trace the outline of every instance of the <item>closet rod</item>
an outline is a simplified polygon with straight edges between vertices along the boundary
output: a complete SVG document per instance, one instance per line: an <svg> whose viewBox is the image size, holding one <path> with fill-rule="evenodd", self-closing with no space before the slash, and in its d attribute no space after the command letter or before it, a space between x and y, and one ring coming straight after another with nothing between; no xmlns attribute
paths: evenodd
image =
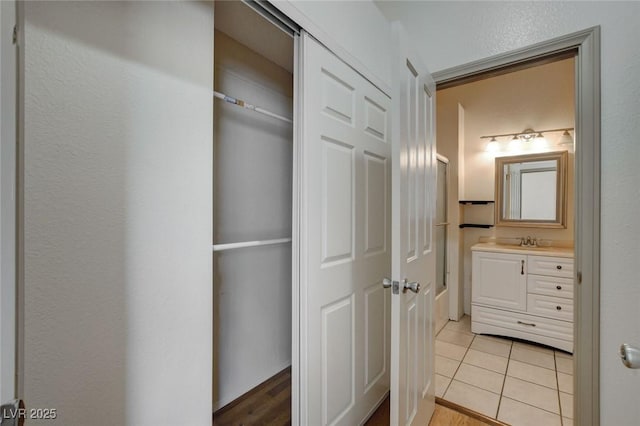
<svg viewBox="0 0 640 426"><path fill-rule="evenodd" d="M275 118L288 123L294 123L291 119L271 112L262 108L248 103L242 100L231 97L219 92L213 90L214 97L235 105Z"/></svg>
<svg viewBox="0 0 640 426"><path fill-rule="evenodd" d="M211 246L214 252L222 251L241 248L253 247L273 245L287 243L291 242L293 240L290 238L284 238L280 239L276 239L257 241L251 241L234 243L220 244L215 244Z"/></svg>

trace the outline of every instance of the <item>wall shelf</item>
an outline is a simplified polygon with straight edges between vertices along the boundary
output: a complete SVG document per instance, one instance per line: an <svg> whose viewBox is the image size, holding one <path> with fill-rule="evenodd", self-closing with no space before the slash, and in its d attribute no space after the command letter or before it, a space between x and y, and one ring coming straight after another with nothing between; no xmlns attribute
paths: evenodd
<svg viewBox="0 0 640 426"><path fill-rule="evenodd" d="M461 200L460 199L459 204L464 205L483 205L492 204L495 202L492 200Z"/></svg>
<svg viewBox="0 0 640 426"><path fill-rule="evenodd" d="M494 200L459 200L460 207L473 206L490 205L494 204ZM485 223L472 223L478 220L477 218L470 223L466 223L463 219L463 223L459 224L459 229L468 228L478 228L487 229L492 228L495 224ZM461 213L461 218L464 218L464 209ZM493 217L493 211L493 205L491 209L491 216ZM480 218L479 222L484 222L484 220ZM484 209L480 210L484 212Z"/></svg>

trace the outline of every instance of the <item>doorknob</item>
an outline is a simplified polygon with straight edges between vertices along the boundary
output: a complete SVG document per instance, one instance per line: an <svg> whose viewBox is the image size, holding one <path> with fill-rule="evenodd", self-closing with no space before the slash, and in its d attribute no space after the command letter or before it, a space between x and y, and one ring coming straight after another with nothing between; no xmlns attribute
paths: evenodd
<svg viewBox="0 0 640 426"><path fill-rule="evenodd" d="M624 365L629 368L634 369L640 368L640 348L635 347L625 343L620 346L620 354L621 360Z"/></svg>
<svg viewBox="0 0 640 426"><path fill-rule="evenodd" d="M388 278L383 278L382 283L383 288L392 288L392 293L395 294L399 294L399 285L398 281L394 281Z"/></svg>
<svg viewBox="0 0 640 426"><path fill-rule="evenodd" d="M403 293L406 293L407 290L410 290L415 293L418 293L420 289L420 285L418 282L414 282L408 283L408 279L404 279L403 282Z"/></svg>

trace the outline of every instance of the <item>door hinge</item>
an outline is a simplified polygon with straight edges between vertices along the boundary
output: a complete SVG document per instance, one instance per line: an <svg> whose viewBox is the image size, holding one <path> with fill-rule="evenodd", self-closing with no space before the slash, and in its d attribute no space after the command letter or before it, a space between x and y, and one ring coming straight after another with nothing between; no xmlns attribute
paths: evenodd
<svg viewBox="0 0 640 426"><path fill-rule="evenodd" d="M18 38L18 33L17 26L14 26L13 29L13 35L12 40L13 44L17 44Z"/></svg>
<svg viewBox="0 0 640 426"><path fill-rule="evenodd" d="M578 284L581 284L582 282L582 272L578 271L577 274L577 278Z"/></svg>

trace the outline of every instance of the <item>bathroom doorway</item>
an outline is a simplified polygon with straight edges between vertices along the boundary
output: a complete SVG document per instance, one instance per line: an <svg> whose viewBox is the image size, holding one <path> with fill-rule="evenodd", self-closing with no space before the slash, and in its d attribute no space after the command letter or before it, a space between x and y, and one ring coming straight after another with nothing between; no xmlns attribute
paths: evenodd
<svg viewBox="0 0 640 426"><path fill-rule="evenodd" d="M438 297L444 297L456 284L446 273L446 259L458 259L461 271L459 277L464 317L440 324L442 304L437 298L438 327L443 326L436 337L436 394L441 403L465 408L494 420L517 426L532 420L537 424L570 425L574 420L573 397L573 315L575 283L573 279L575 204L574 142L575 122L575 51L565 57L438 90L438 150L450 160L446 163L438 162L436 217L436 226L437 279ZM566 182L558 177L557 184L566 189L567 196L564 202L553 203L555 215L567 210L566 222L553 228L548 221L521 223L497 221L500 206L524 205L520 198L507 198L509 194L523 195L526 187L514 173L507 174L508 182L517 182L517 191L497 191L496 182L502 182L504 174L496 159L522 159L517 168L528 171L540 166L542 156L563 152L567 158ZM544 205L542 195L558 195L555 178L545 189L540 181L536 183L536 208ZM442 207L448 197L459 209L458 214L448 214ZM522 238L541 241L541 247L520 248ZM553 271L536 270L535 265L541 261L553 263ZM539 281L554 283L550 292L540 288ZM515 289L519 305L511 304L509 293ZM445 186L448 167L458 173L450 175L451 185ZM452 227L458 231L456 240L446 236ZM537 306L549 302L549 312L542 312ZM451 247L458 255L449 256L446 247ZM479 249L494 248L496 252L483 251L476 255ZM528 134L526 129L536 129L535 135ZM519 215L517 220L524 222L525 216ZM440 192L448 192L446 199Z"/></svg>

